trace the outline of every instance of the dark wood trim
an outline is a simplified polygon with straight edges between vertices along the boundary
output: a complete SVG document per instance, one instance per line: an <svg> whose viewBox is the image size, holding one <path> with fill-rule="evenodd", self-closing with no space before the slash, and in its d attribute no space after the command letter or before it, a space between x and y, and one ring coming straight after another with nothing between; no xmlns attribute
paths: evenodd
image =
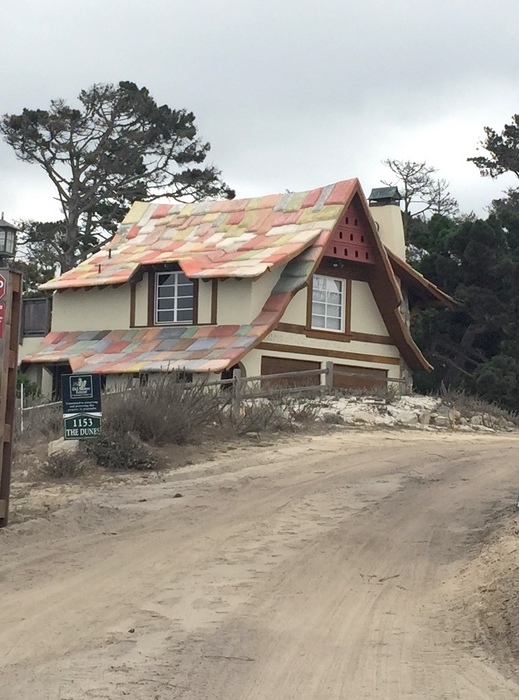
<svg viewBox="0 0 519 700"><path fill-rule="evenodd" d="M345 279L369 282L373 274L374 269L374 265L370 265L362 263L357 263L341 260L336 262L333 258L324 257L314 273L317 274ZM336 265L332 264L332 260Z"/></svg>
<svg viewBox="0 0 519 700"><path fill-rule="evenodd" d="M394 340L389 336L357 332L351 332L350 334L351 340L362 342L395 346L396 347Z"/></svg>
<svg viewBox="0 0 519 700"><path fill-rule="evenodd" d="M344 291L344 307L343 311L344 315L343 319L344 327L344 331L331 331L323 329L315 329L311 327L312 316L313 279L316 274L322 274L322 276L334 277L334 274L324 274L316 271L312 276L308 285L307 300L307 312L305 332L308 337L314 337L323 339L336 340L347 342L350 340L352 292L352 285L351 280L344 275L335 275L336 278L345 280Z"/></svg>
<svg viewBox="0 0 519 700"><path fill-rule="evenodd" d="M351 335L351 328L352 306L352 282L351 278L347 278L345 284L345 335Z"/></svg>
<svg viewBox="0 0 519 700"><path fill-rule="evenodd" d="M277 324L274 330L277 331L292 333L299 334L306 334L306 326L298 324L286 323L281 322Z"/></svg>
<svg viewBox="0 0 519 700"><path fill-rule="evenodd" d="M330 331L322 329L318 329L306 328L305 333L306 337L327 340L342 342L350 342L351 338L349 333L340 331Z"/></svg>
<svg viewBox="0 0 519 700"><path fill-rule="evenodd" d="M302 335L309 337L343 341L344 342L354 341L394 346L396 347L394 340L389 336L350 331L345 338L344 334L308 329L303 324L294 324L280 322L274 330L284 332Z"/></svg>
<svg viewBox="0 0 519 700"><path fill-rule="evenodd" d="M211 286L211 322L210 320L211 325L217 325L218 299L218 280L213 278Z"/></svg>
<svg viewBox="0 0 519 700"><path fill-rule="evenodd" d="M325 348L317 348L298 346L286 345L278 343L262 342L255 346L259 349L277 352L285 352L310 355L316 355L325 358L327 357L365 362L398 365L400 364L400 358L388 357L333 350Z"/></svg>
<svg viewBox="0 0 519 700"><path fill-rule="evenodd" d="M193 320L191 325L198 325L199 307L199 280L194 278L193 283Z"/></svg>
<svg viewBox="0 0 519 700"><path fill-rule="evenodd" d="M154 326L155 324L155 272L149 269L148 274L148 302L147 306L148 318L148 327Z"/></svg>
<svg viewBox="0 0 519 700"><path fill-rule="evenodd" d="M134 329L135 325L136 305L136 283L131 281L130 286L130 312L129 327Z"/></svg>

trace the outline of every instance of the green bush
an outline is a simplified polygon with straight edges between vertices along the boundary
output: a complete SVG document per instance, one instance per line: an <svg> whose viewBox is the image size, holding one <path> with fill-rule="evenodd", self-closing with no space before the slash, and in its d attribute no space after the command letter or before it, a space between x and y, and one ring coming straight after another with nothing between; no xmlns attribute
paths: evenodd
<svg viewBox="0 0 519 700"><path fill-rule="evenodd" d="M39 385L35 382L29 379L23 372L19 371L17 375L17 397L20 398L21 396L21 386L23 383L24 391L24 399L36 399L41 397L41 391Z"/></svg>

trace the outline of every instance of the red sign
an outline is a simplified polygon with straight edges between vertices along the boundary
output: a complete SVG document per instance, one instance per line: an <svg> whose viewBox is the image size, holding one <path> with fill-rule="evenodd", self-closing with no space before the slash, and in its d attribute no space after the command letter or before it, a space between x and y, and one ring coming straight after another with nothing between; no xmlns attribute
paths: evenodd
<svg viewBox="0 0 519 700"><path fill-rule="evenodd" d="M0 339L3 338L4 325L5 321L6 309L6 305L3 301L0 304Z"/></svg>
<svg viewBox="0 0 519 700"><path fill-rule="evenodd" d="M7 285L5 277L1 274L0 275L0 299L1 299L5 296L7 288Z"/></svg>

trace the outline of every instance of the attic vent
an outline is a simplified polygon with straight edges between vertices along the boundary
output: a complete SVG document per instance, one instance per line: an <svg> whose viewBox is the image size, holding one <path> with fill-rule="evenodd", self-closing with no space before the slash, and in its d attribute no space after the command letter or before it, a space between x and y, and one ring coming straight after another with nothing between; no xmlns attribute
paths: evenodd
<svg viewBox="0 0 519 700"><path fill-rule="evenodd" d="M336 259L349 261L349 264L373 264L376 257L372 248L371 231L370 225L364 215L360 200L354 200L340 219L325 249L325 255Z"/></svg>

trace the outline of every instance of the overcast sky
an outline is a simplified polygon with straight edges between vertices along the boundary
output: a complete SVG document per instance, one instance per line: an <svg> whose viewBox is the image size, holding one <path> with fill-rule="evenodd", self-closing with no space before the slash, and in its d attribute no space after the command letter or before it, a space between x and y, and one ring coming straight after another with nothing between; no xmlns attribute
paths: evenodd
<svg viewBox="0 0 519 700"><path fill-rule="evenodd" d="M46 109L52 98L62 97L73 104L78 92L94 83L130 80L148 88L158 103L195 112L201 137L212 144L210 160L221 169L224 180L242 196L306 189L358 176L366 193L391 176L380 163L385 158L425 161L439 169L438 175L450 181L452 194L458 198L462 211L483 214L485 206L515 179L485 180L466 158L475 155L485 124L500 130L519 109L519 54L517 38L519 7L518 0L425 0L191 0L19 0L9 3L2 2L2 58L0 62L1 113L19 113L25 107ZM37 166L19 162L5 142L0 144L0 209L11 222L25 217L41 220L60 218L52 187Z"/></svg>

